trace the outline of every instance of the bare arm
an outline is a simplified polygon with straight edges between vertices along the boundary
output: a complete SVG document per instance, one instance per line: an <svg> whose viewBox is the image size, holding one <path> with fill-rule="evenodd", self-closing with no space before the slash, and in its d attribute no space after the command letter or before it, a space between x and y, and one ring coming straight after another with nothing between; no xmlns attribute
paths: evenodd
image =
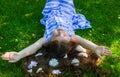
<svg viewBox="0 0 120 77"><path fill-rule="evenodd" d="M87 49L89 49L96 53L101 59L103 55L111 55L112 53L110 49L108 47L104 46L99 46L94 43L83 38L77 35L74 35L73 40L74 38L76 42L77 42L83 47Z"/></svg>
<svg viewBox="0 0 120 77"><path fill-rule="evenodd" d="M8 60L10 62L15 62L19 60L20 60L20 59L35 53L37 50L41 48L44 43L46 43L44 36L43 38L41 38L33 44L25 48L19 52L7 52L0 57L4 60Z"/></svg>
<svg viewBox="0 0 120 77"><path fill-rule="evenodd" d="M74 36L74 37L79 44L80 42L80 45L87 49L89 49L93 51L95 51L98 46L99 45L97 45L94 43L83 38L77 35Z"/></svg>
<svg viewBox="0 0 120 77"><path fill-rule="evenodd" d="M44 37L42 38L41 38L33 44L27 47L19 52L21 58L23 58L30 55L35 53L37 50L41 48L44 43L45 45L45 41L46 42Z"/></svg>

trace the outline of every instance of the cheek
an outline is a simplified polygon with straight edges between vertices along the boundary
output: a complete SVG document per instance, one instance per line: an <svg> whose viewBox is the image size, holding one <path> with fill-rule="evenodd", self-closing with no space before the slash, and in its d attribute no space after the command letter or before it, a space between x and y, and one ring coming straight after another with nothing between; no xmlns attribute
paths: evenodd
<svg viewBox="0 0 120 77"><path fill-rule="evenodd" d="M58 32L55 30L53 34L54 36L58 36Z"/></svg>
<svg viewBox="0 0 120 77"><path fill-rule="evenodd" d="M67 37L69 35L66 33L64 33L64 36Z"/></svg>
<svg viewBox="0 0 120 77"><path fill-rule="evenodd" d="M73 42L77 42L76 38L72 37L71 37L70 41Z"/></svg>

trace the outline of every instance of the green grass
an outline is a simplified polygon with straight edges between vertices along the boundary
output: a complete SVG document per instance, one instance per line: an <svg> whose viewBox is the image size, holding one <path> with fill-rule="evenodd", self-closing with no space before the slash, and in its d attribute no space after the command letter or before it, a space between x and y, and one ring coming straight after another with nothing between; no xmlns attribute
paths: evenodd
<svg viewBox="0 0 120 77"><path fill-rule="evenodd" d="M94 42L99 45L103 45L107 46L111 49L113 53L112 56L106 57L104 58L104 62L100 65L103 69L107 70L111 70L113 72L109 75L105 77L120 77L120 55L119 57L120 51L120 0L74 0L75 5L77 12L77 13L81 13L85 15L88 20L90 20L92 27L92 29L78 30L75 33L85 38ZM17 52L36 41L38 39L43 36L44 28L39 22L39 21L42 17L42 13L41 15L42 9L43 9L45 4L45 0L0 0L0 55L7 51L15 51ZM0 77L24 77L24 74L22 70L22 64L21 66L22 60L18 61L20 62L13 63L9 63L0 59ZM90 72L86 72L86 77L96 77L96 75L94 73ZM69 77L74 76L72 74L68 73L69 74L64 77Z"/></svg>

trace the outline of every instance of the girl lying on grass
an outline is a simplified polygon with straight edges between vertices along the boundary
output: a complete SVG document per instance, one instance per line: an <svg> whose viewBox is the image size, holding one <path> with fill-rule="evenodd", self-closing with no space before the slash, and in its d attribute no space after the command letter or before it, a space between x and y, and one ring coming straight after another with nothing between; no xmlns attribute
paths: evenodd
<svg viewBox="0 0 120 77"><path fill-rule="evenodd" d="M10 62L16 62L25 57L33 54L42 47L45 43L54 41L55 40L59 41L60 42L68 42L66 43L72 42L76 42L82 46L83 47L78 47L78 51L84 48L88 49L92 51L100 58L104 55L110 55L111 53L111 52L108 47L104 46L99 46L79 36L74 33L74 30L79 29L91 28L89 21L87 21L85 17L81 14L76 14L75 8L74 7L73 0L47 0L45 7L42 12L42 13L44 16L42 20L41 18L41 22L44 26L45 24L45 31L44 36L37 41L33 44L25 48L19 52L7 52L1 56L3 60L6 60Z"/></svg>

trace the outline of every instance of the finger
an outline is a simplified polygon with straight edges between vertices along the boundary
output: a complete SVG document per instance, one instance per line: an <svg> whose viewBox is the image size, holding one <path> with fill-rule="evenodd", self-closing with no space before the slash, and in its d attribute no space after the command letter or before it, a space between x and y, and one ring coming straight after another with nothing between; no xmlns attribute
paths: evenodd
<svg viewBox="0 0 120 77"><path fill-rule="evenodd" d="M107 47L105 47L106 52L107 51L112 51Z"/></svg>
<svg viewBox="0 0 120 77"><path fill-rule="evenodd" d="M2 59L5 60L9 60L10 58L10 54L11 53L7 52L6 53L2 55Z"/></svg>
<svg viewBox="0 0 120 77"><path fill-rule="evenodd" d="M8 60L8 57L7 59L8 55L9 54L4 54L0 57L4 60Z"/></svg>
<svg viewBox="0 0 120 77"><path fill-rule="evenodd" d="M112 52L110 50L106 50L105 54L106 53L108 53L108 54Z"/></svg>
<svg viewBox="0 0 120 77"><path fill-rule="evenodd" d="M17 62L14 60L8 62L12 63Z"/></svg>
<svg viewBox="0 0 120 77"><path fill-rule="evenodd" d="M4 61L5 59L4 55L3 54L1 57Z"/></svg>
<svg viewBox="0 0 120 77"><path fill-rule="evenodd" d="M111 52L108 47L104 46L103 47L102 55L111 55Z"/></svg>
<svg viewBox="0 0 120 77"><path fill-rule="evenodd" d="M98 54L98 56L102 61L102 56Z"/></svg>
<svg viewBox="0 0 120 77"><path fill-rule="evenodd" d="M112 53L112 51L107 47L106 46L104 54L105 53L107 55L111 55Z"/></svg>
<svg viewBox="0 0 120 77"><path fill-rule="evenodd" d="M107 47L104 48L107 50L109 50L109 48Z"/></svg>
<svg viewBox="0 0 120 77"><path fill-rule="evenodd" d="M12 59L11 58L11 54L9 53L7 53L6 58L8 60Z"/></svg>
<svg viewBox="0 0 120 77"><path fill-rule="evenodd" d="M10 62L12 60L14 60L13 57L14 54L10 53L12 54L9 54L9 58Z"/></svg>
<svg viewBox="0 0 120 77"><path fill-rule="evenodd" d="M4 56L4 55L5 54L1 55L1 58L5 57Z"/></svg>
<svg viewBox="0 0 120 77"><path fill-rule="evenodd" d="M110 50L103 53L106 55L111 55L112 53Z"/></svg>

